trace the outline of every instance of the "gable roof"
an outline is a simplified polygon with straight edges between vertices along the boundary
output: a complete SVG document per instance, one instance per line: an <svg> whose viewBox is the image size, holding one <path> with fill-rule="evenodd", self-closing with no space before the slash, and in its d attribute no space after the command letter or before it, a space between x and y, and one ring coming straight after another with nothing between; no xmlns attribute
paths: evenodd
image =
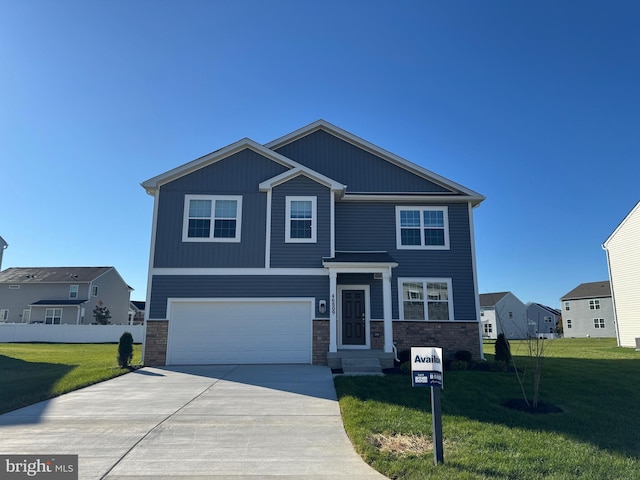
<svg viewBox="0 0 640 480"><path fill-rule="evenodd" d="M439 185L451 191L456 194L468 196L475 207L486 198L474 191L454 182L386 150L367 141L322 119L320 119L308 125L264 145L268 148L275 150L306 136L321 130L337 137L416 175Z"/></svg>
<svg viewBox="0 0 640 480"><path fill-rule="evenodd" d="M16 267L6 269L0 273L0 283L10 283L14 284L25 283L89 283L115 267L32 267L24 268Z"/></svg>
<svg viewBox="0 0 640 480"><path fill-rule="evenodd" d="M495 293L479 294L480 304L481 307L492 307L494 306L507 295L511 292L499 292Z"/></svg>
<svg viewBox="0 0 640 480"><path fill-rule="evenodd" d="M605 241L602 246L606 251L610 242L631 218L636 212L640 212L640 201L639 201L624 218L621 222L612 233Z"/></svg>
<svg viewBox="0 0 640 480"><path fill-rule="evenodd" d="M275 151L276 149L312 133L322 130L356 146L394 165L442 187L447 190L447 200L470 201L475 207L486 198L482 195L383 149L323 120L319 120L264 145L259 144L248 138L244 138L232 144L203 156L145 181L141 184L148 194L153 195L163 185L228 157L245 149L249 149L297 172L286 172L279 176L261 183L260 188L264 190L269 188L268 182L272 182L286 181L293 176L303 174L330 187L335 191L346 191L346 186Z"/></svg>
<svg viewBox="0 0 640 480"><path fill-rule="evenodd" d="M302 166L300 167L296 167L272 178L264 181L259 184L260 191L266 191L276 186L286 182L298 176L303 175L335 191L344 191L347 186L336 181L306 167Z"/></svg>
<svg viewBox="0 0 640 480"><path fill-rule="evenodd" d="M599 282L593 282L583 283L578 286L563 296L561 300L579 299L594 298L611 297L610 281L601 281Z"/></svg>
<svg viewBox="0 0 640 480"><path fill-rule="evenodd" d="M561 314L560 310L555 309L551 307L538 303L535 303L535 302L530 305L534 305L554 315L558 316L562 315Z"/></svg>

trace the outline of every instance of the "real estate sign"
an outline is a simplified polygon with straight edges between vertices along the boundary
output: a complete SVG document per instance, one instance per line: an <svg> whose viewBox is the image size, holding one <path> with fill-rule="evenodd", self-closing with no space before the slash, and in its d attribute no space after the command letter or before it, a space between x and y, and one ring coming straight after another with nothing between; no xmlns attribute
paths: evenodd
<svg viewBox="0 0 640 480"><path fill-rule="evenodd" d="M412 387L417 387L421 386L428 387L436 387L443 388L443 367L442 348L434 347L411 347L411 354Z"/></svg>

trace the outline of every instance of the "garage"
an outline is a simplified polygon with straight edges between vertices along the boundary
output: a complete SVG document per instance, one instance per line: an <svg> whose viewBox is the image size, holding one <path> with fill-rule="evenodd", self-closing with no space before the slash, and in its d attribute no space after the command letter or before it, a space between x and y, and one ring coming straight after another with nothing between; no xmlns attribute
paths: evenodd
<svg viewBox="0 0 640 480"><path fill-rule="evenodd" d="M167 346L167 365L204 364L311 363L312 327L314 298L248 299L169 299L168 309L170 313Z"/></svg>

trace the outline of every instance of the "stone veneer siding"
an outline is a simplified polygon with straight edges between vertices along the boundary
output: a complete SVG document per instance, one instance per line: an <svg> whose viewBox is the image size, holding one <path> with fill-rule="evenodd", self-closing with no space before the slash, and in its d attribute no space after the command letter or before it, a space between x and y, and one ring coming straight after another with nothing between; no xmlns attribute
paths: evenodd
<svg viewBox="0 0 640 480"><path fill-rule="evenodd" d="M313 334L312 357L312 364L317 365L327 365L327 354L329 347L329 320L313 320L313 329L312 336Z"/></svg>
<svg viewBox="0 0 640 480"><path fill-rule="evenodd" d="M146 329L145 357L143 363L147 366L162 366L166 365L167 344L168 330L168 323L167 319L162 321L148 321Z"/></svg>

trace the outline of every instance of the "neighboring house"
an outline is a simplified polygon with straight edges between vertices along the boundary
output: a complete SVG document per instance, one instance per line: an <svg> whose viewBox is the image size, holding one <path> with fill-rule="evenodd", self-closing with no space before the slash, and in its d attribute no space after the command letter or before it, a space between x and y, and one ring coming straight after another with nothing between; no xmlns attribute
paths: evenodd
<svg viewBox="0 0 640 480"><path fill-rule="evenodd" d="M2 268L2 259L4 251L8 246L8 244L0 235L0 272Z"/></svg>
<svg viewBox="0 0 640 480"><path fill-rule="evenodd" d="M129 324L134 325L140 325L144 323L145 301L131 301L129 311Z"/></svg>
<svg viewBox="0 0 640 480"><path fill-rule="evenodd" d="M129 297L132 290L124 281L114 267L43 267L41 268L10 268L0 272L0 322L13 323L74 324L90 324L94 322L93 310L100 300L109 310L111 315L110 324L126 324L128 319Z"/></svg>
<svg viewBox="0 0 640 480"><path fill-rule="evenodd" d="M581 284L561 298L564 337L616 337L616 331L610 285L609 281L601 281Z"/></svg>
<svg viewBox="0 0 640 480"><path fill-rule="evenodd" d="M512 292L499 292L495 293L479 294L483 338L496 339L500 333L503 333L507 339L522 339L527 338L530 332L527 322L527 307Z"/></svg>
<svg viewBox="0 0 640 480"><path fill-rule="evenodd" d="M526 313L530 332L539 335L544 335L547 337L554 337L558 332L558 328L561 322L561 312L558 310L539 303L530 303L526 306L527 308Z"/></svg>
<svg viewBox="0 0 640 480"><path fill-rule="evenodd" d="M469 350L478 359L481 351L472 211L485 197L382 149L322 120L264 145L244 139L146 181L141 185L155 198L146 318L145 365L204 363L306 363L339 365L345 352L372 350L387 362L392 358L394 343L400 351L419 345L441 345L450 358L459 349Z"/></svg>
<svg viewBox="0 0 640 480"><path fill-rule="evenodd" d="M618 346L640 348L640 203L639 201L604 243L602 247L606 250L614 312L614 317L616 322Z"/></svg>

